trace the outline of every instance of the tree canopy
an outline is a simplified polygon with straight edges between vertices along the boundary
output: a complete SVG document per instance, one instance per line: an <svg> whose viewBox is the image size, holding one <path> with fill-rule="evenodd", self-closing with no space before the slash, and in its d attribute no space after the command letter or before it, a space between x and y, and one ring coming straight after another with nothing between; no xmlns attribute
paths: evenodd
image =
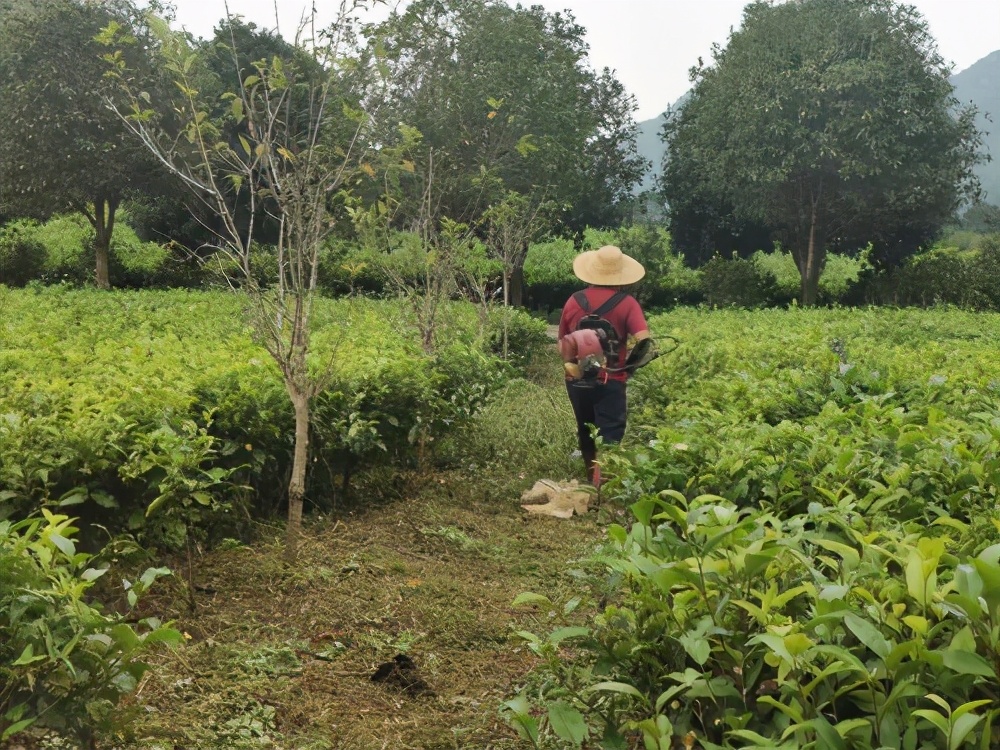
<svg viewBox="0 0 1000 750"><path fill-rule="evenodd" d="M381 138L390 143L401 138L395 130L401 122L419 131L425 162L433 152L438 213L471 223L510 190L567 205L564 219L572 229L617 223L647 165L635 150L635 101L608 70L596 74L588 64L584 30L569 13L548 13L539 6L514 8L496 0L418 0L371 31L372 49L379 51L390 71L388 94L380 120L385 126ZM415 171L426 171L426 164L416 162Z"/></svg>
<svg viewBox="0 0 1000 750"><path fill-rule="evenodd" d="M703 233L688 231L683 222L700 221L710 232L762 224L793 253L802 278L802 303L813 304L827 248L856 249L872 241L875 263L893 263L930 239L953 213L960 201L976 191L971 171L978 158L979 139L972 107L959 107L948 79L948 71L921 16L914 8L889 0L804 0L776 5L761 1L746 7L741 28L733 32L726 47L714 49L714 64L697 69L691 98L665 128L668 147L664 162L663 198L670 204L672 225L680 244Z"/></svg>
<svg viewBox="0 0 1000 750"><path fill-rule="evenodd" d="M42 0L36 3L12 3L0 15L0 94L6 113L0 120L0 203L11 214L46 218L56 213L71 211L83 213L94 227L96 238L95 280L100 287L109 287L108 254L117 208L130 189L152 189L165 175L143 145L129 135L122 121L104 105L106 64L100 58L106 50L94 39L111 22L135 28L137 43L122 51L131 69L148 79L143 83L148 90L154 82L149 35L143 34L141 17L130 3L86 3L75 0Z"/></svg>

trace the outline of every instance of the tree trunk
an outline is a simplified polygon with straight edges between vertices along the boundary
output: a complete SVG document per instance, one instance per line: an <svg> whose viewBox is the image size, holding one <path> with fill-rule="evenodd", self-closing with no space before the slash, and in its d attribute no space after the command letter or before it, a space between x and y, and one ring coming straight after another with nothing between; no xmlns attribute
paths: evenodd
<svg viewBox="0 0 1000 750"><path fill-rule="evenodd" d="M285 556L288 561L292 561L296 558L298 545L301 534L303 506L306 484L306 473L308 462L309 428L309 398L292 384L286 384L292 401L295 413L295 437L292 469L288 492L288 515L286 531L286 543Z"/></svg>
<svg viewBox="0 0 1000 750"><path fill-rule="evenodd" d="M812 222L809 227L809 246L806 251L805 263L802 272L802 307L811 307L816 304L816 300L819 296L819 275L823 267L823 258L825 251L822 242L817 242L816 231L816 216L814 211Z"/></svg>
<svg viewBox="0 0 1000 750"><path fill-rule="evenodd" d="M524 291L523 265L515 265L510 276L510 305L514 307L523 307Z"/></svg>
<svg viewBox="0 0 1000 750"><path fill-rule="evenodd" d="M115 215L118 203L117 199L110 199L98 198L95 202L93 215L91 221L95 231L95 282L98 288L106 290L111 288L109 272L109 264L110 246L115 220Z"/></svg>
<svg viewBox="0 0 1000 750"><path fill-rule="evenodd" d="M818 235L818 197L812 203L808 241L806 252L799 266L801 278L801 303L804 308L816 305L818 295L818 284L825 258L825 248L821 239Z"/></svg>

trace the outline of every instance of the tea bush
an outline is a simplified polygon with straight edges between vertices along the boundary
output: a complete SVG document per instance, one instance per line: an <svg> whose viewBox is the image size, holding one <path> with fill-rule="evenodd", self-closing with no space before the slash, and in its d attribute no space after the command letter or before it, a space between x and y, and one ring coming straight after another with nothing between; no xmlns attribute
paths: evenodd
<svg viewBox="0 0 1000 750"><path fill-rule="evenodd" d="M612 493L628 505L631 522L610 526L606 548L586 565L589 601L600 602L586 627L570 620L557 629L523 634L528 646L543 658L543 669L505 709L511 724L540 745L580 746L588 737L606 747L803 748L989 748L1000 743L1000 408L1000 385L993 365L1000 351L998 316L939 310L677 311L651 319L651 330L681 337L681 348L647 367L634 381L630 444L604 457ZM543 612L542 622L560 621L582 603L552 603L526 595Z"/></svg>
<svg viewBox="0 0 1000 750"><path fill-rule="evenodd" d="M742 258L736 257L725 259L717 255L700 268L700 287L705 300L709 305L721 307L735 306L748 308L768 306L774 303L778 297L778 287L776 278L771 272L761 266L752 258Z"/></svg>
<svg viewBox="0 0 1000 750"><path fill-rule="evenodd" d="M671 236L665 229L651 225L636 224L623 226L613 231L587 229L584 234L582 250L594 250L605 244L617 245L641 263L647 271L645 277L629 289L644 307L664 308L682 304L695 304L704 300L703 291L699 284L699 273L686 265L683 256L674 251Z"/></svg>
<svg viewBox="0 0 1000 750"><path fill-rule="evenodd" d="M863 271L869 267L866 254L862 253L859 257L852 257L835 253L827 253L824 265L819 281L818 300L820 304L835 303L841 301L856 282ZM767 253L758 250L752 257L757 266L775 277L777 288L776 302L781 305L786 305L800 298L801 277L791 253L782 251L780 247L776 247L773 252Z"/></svg>
<svg viewBox="0 0 1000 750"><path fill-rule="evenodd" d="M579 746L590 734L607 746L671 749L681 742L705 748L777 747L796 748L928 748L993 747L1000 738L997 670L1000 663L1000 543L973 554L958 540L968 531L964 524L943 516L935 527L873 524L854 503L831 500L784 518L769 512L740 508L716 496L687 497L670 490L641 497L631 508L635 520L630 529L612 524L607 549L598 560L611 573L611 600L588 627L563 627L542 638L525 632L529 646L547 660L549 678L508 705L512 721L527 736L539 734L535 704L544 712L543 727L570 746ZM556 611L551 603L524 598ZM573 643L575 659L565 657Z"/></svg>
<svg viewBox="0 0 1000 750"><path fill-rule="evenodd" d="M92 279L94 272L94 230L82 215L73 214L57 216L44 223L23 220L12 222L0 230L0 282L13 286L22 286L33 280L55 283L83 284ZM131 288L193 286L201 283L201 272L196 262L181 256L175 257L168 247L152 242L142 242L128 224L128 213L122 210L118 217L112 239L109 258L109 272L113 286Z"/></svg>
<svg viewBox="0 0 1000 750"><path fill-rule="evenodd" d="M13 287L22 287L41 276L45 265L45 248L36 235L36 224L28 219L8 223L0 228L0 283Z"/></svg>
<svg viewBox="0 0 1000 750"><path fill-rule="evenodd" d="M242 324L238 295L187 291L103 292L52 287L0 293L0 517L22 516L43 504L71 505L87 521L152 533L145 509L163 493L164 474L185 465L177 481L225 470L227 481L212 488L219 501L250 502L266 513L282 501L292 449L293 413L275 365ZM428 356L410 330L405 307L396 302L320 300L314 318L314 366L333 362L333 376L316 403L311 474L312 502L328 503L345 478L372 459L404 465L429 458L431 443L475 413L513 372L489 353L489 342L479 335L479 317L471 305L451 305L441 347ZM157 536L175 545L185 537L182 526L158 530ZM537 335L540 324L515 313L516 328ZM203 458L189 467L189 453Z"/></svg>
<svg viewBox="0 0 1000 750"><path fill-rule="evenodd" d="M179 642L182 634L151 618L129 623L127 615L106 611L92 599L90 590L109 568L92 555L77 551L72 519L42 510L42 515L17 522L0 521L0 576L5 583L0 589L0 743L31 726L53 728L78 740L78 747L89 747L94 732L107 728L120 697L134 691L147 667L142 657L157 644ZM131 612L141 594L159 577L168 573L164 568L150 568L135 582L126 582L127 611Z"/></svg>
<svg viewBox="0 0 1000 750"><path fill-rule="evenodd" d="M969 309L1000 311L1000 286L996 274L1000 261L1000 235L978 235L975 249L966 250L941 243L931 251L909 258L901 265L881 273L867 272L861 275L857 284L844 299L849 302L857 303L929 307L934 305L947 304Z"/></svg>
<svg viewBox="0 0 1000 750"><path fill-rule="evenodd" d="M629 287L629 291L646 307L672 307L678 304L692 304L702 301L703 295L699 285L699 272L686 266L683 257L673 251L670 235L664 229L643 225L634 225L612 230L586 229L579 251L570 239L555 239L534 244L530 248L525 262L524 273L530 303L535 307L546 309L560 309L571 294L581 288L581 282L573 275L572 261L580 251L594 250L605 244L613 244L641 262L646 270L646 276L638 283Z"/></svg>
<svg viewBox="0 0 1000 750"><path fill-rule="evenodd" d="M429 262L435 260L435 256L427 252L420 236L415 232L393 231L385 240L385 246L339 241L332 242L324 251L320 264L319 283L326 293L337 295L358 293L381 296L398 294L402 289L419 288L423 285ZM473 241L470 245L456 249L456 257L452 258L453 269L460 281L467 277L492 281L497 284L501 276L501 264L488 256L484 245Z"/></svg>

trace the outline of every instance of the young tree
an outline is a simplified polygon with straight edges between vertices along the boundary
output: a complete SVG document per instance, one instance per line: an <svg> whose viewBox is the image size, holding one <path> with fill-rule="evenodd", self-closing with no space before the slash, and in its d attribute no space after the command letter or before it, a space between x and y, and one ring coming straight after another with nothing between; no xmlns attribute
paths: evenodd
<svg viewBox="0 0 1000 750"><path fill-rule="evenodd" d="M149 101L145 92L137 88L120 54L124 40L112 26L104 39L117 48L106 56L127 100L126 106L110 102L141 142L191 189L192 194L210 206L218 221L217 257L234 285L246 298L255 334L279 367L295 413L294 462L288 488L287 556L294 558L300 533L307 474L311 403L331 377L330 367L312 363L310 322L317 289L320 249L335 226L330 209L356 165L361 149L359 136L369 121L353 99L345 98L341 82L356 71L355 60L345 54L353 43L353 13L360 5L343 1L338 21L328 30L310 29L309 41L296 37L297 57L289 61L277 55L242 65L233 41L234 85L217 97L205 97L197 84L202 59L184 40L163 27L165 68L174 79L179 96L170 101ZM266 212L277 226L276 275L260 282L252 263L257 213ZM220 99L226 102L225 122L219 122L210 115ZM345 118L350 121L349 136L345 141Z"/></svg>
<svg viewBox="0 0 1000 750"><path fill-rule="evenodd" d="M530 243L540 238L552 225L552 217L559 207L552 201L547 201L537 196L523 195L514 191L508 191L485 210L480 221L485 243L491 255L501 262L503 273L503 306L521 305L521 289L523 285L523 269ZM507 356L505 336L503 356Z"/></svg>
<svg viewBox="0 0 1000 750"><path fill-rule="evenodd" d="M877 260L912 252L946 221L963 198L976 192L972 173L980 142L972 108L960 108L953 95L947 69L921 16L913 7L890 0L802 0L778 5L758 1L745 8L742 28L732 33L726 48L714 50L714 65L697 69L691 98L668 129L664 197L668 203L682 205L693 194L718 207L732 207L736 224L762 222L791 250L800 271L802 304L814 304L828 246L860 247L872 240Z"/></svg>
<svg viewBox="0 0 1000 750"><path fill-rule="evenodd" d="M0 203L6 213L44 219L61 212L79 212L86 217L95 230L95 281L100 288L109 288L109 250L119 204L131 189L150 189L165 178L165 172L104 103L106 67L100 59L103 50L94 37L111 22L130 28L136 42L121 53L143 90L156 91L157 81L151 61L154 44L139 12L129 1L92 3L75 0L42 0L34 3L13 3L0 11L0 96L6 112L0 120Z"/></svg>

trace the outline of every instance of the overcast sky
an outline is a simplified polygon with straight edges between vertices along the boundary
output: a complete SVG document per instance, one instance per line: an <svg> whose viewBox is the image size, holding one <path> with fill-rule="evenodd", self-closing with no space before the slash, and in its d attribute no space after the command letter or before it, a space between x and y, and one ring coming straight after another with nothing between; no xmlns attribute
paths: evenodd
<svg viewBox="0 0 1000 750"><path fill-rule="evenodd" d="M570 10L587 32L592 67L615 69L618 78L637 99L638 104L637 121L656 117L689 88L688 71L700 56L710 61L712 43L725 44L731 27L739 26L746 0L528 0L522 4L542 4L548 11ZM956 73L1000 47L1000 0L910 0L927 20L943 57L953 64ZM290 39L307 3L293 0L229 0L229 11L270 29L275 26L275 4L280 7L278 18L282 34ZM176 23L200 38L210 36L214 25L225 16L224 0L173 0L176 8ZM315 0L317 8L340 6L335 0Z"/></svg>

